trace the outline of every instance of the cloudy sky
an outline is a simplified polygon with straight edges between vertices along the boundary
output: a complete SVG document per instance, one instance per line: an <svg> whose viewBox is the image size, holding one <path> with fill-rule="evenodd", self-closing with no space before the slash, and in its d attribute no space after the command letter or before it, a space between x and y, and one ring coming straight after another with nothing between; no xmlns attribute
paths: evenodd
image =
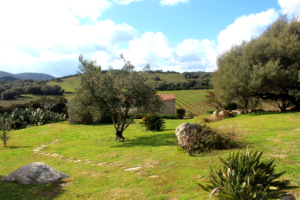
<svg viewBox="0 0 300 200"><path fill-rule="evenodd" d="M234 44L238 44L243 40L248 40L252 37L259 36L265 29L269 25L281 15L286 14L290 17L300 14L300 0L183 0L34 0L0 0L0 70L12 73L32 72L47 73L57 77L74 74L78 71L78 57L81 53L86 59L93 59L105 69L111 66L115 68L121 68L123 64L120 58L121 53L136 66L137 71L141 69L149 62L152 70L160 69L165 71L172 70L181 72L188 71L213 71L216 67L216 59L218 55L227 50Z"/></svg>

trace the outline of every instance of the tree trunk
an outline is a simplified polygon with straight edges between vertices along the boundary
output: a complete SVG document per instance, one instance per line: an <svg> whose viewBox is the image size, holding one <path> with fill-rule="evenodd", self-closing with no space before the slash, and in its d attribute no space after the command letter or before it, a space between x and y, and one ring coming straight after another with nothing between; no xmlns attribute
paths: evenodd
<svg viewBox="0 0 300 200"><path fill-rule="evenodd" d="M117 140L124 140L125 138L123 136L123 129L122 131L116 130L116 135L115 133L116 139Z"/></svg>

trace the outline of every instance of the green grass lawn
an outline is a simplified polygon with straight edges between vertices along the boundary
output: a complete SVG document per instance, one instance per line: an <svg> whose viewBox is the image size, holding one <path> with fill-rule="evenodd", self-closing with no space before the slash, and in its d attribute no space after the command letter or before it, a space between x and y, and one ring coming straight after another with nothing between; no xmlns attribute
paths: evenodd
<svg viewBox="0 0 300 200"><path fill-rule="evenodd" d="M43 162L69 175L69 178L59 182L43 185L22 185L0 181L0 199L141 199L164 199L168 200L199 199L207 199L209 194L201 190L197 183L203 183L209 180L209 165L215 169L221 166L218 156L227 157L228 153L239 149L212 152L191 157L186 153L182 153L175 143L176 137L174 133L177 126L186 121L191 122L201 122L200 118L185 120L166 120L166 129L161 132L147 132L138 124L139 120L135 120L124 133L125 142L118 142L114 140L114 129L112 125L70 125L66 122L58 123L14 131L12 139L8 143L8 148L0 147L0 178L26 164L33 162ZM272 157L276 157L276 170L281 171L288 171L284 178L290 179L293 185L300 185L300 148L298 144L300 140L300 113L270 113L268 114L254 114L242 115L210 124L210 126L221 128L235 127L236 131L243 136L246 145L260 151L264 151L263 160ZM65 156L65 158L52 157L33 153L33 149L57 139L62 140L43 149L45 153L54 153ZM87 159L92 160L92 163L75 162L67 160L70 158L83 161ZM125 171L126 168L141 167L138 171ZM293 194L300 199L300 190L293 190ZM108 162L101 165L96 165L101 162ZM65 181L65 185L59 186ZM149 177L155 175L158 177Z"/></svg>

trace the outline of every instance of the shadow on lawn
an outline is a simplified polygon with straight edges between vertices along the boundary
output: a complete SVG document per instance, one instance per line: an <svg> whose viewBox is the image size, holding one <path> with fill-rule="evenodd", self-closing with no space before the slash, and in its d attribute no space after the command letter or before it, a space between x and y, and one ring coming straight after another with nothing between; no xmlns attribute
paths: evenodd
<svg viewBox="0 0 300 200"><path fill-rule="evenodd" d="M5 177L1 176L0 177L0 192L1 200L16 200L20 199L24 200L39 199L46 199L50 200L55 198L64 193L64 189L60 185L66 182L62 181L58 181L53 183L45 184L44 184L22 185L17 183L1 181Z"/></svg>
<svg viewBox="0 0 300 200"><path fill-rule="evenodd" d="M13 149L26 148L30 148L32 146L11 146L8 148Z"/></svg>
<svg viewBox="0 0 300 200"><path fill-rule="evenodd" d="M170 133L168 134L164 133L164 134L155 133L154 135L148 136L138 137L134 139L126 140L126 138L124 142L120 142L118 145L110 146L113 148L123 147L142 146L176 146L175 141L176 143L176 138L174 133Z"/></svg>

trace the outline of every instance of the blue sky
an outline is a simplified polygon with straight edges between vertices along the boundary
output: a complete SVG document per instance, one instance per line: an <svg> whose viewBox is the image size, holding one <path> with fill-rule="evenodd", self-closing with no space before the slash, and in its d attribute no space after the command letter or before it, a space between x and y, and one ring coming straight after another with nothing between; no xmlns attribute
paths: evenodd
<svg viewBox="0 0 300 200"><path fill-rule="evenodd" d="M1 26L0 41L0 71L5 71L13 73L32 72L47 73L58 77L77 73L78 67L78 57L81 53L87 59L95 60L105 69L111 66L115 68L121 68L123 64L119 56L122 52L126 59L131 61L137 70L141 70L149 62L152 70L161 69L165 71L172 70L181 72L188 71L213 71L217 69L216 62L216 57L229 49L233 45L260 35L265 29L269 25L281 15L285 14L292 17L300 14L300 0L226 0L92 0L54 0L50 1L40 0L0 0L0 22Z"/></svg>

